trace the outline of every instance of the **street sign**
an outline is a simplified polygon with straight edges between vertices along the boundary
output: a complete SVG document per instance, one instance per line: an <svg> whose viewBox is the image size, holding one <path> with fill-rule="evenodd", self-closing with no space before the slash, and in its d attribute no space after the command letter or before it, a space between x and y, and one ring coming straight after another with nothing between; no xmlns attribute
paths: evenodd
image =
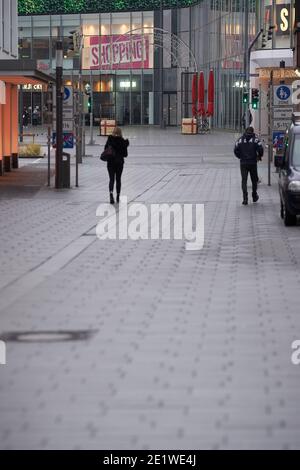
<svg viewBox="0 0 300 470"><path fill-rule="evenodd" d="M73 100L73 88L70 86L65 86L64 88L63 105L63 132L73 132L74 128L74 123ZM53 126L55 130L56 128L56 106L54 106L53 109ZM55 94L55 89L54 92Z"/></svg>
<svg viewBox="0 0 300 470"><path fill-rule="evenodd" d="M73 88L70 86L66 86L64 87L64 91L63 104L64 108L67 107L73 107Z"/></svg>
<svg viewBox="0 0 300 470"><path fill-rule="evenodd" d="M285 107L281 106L283 107L274 107L273 110L273 118L276 120L286 120L289 122L290 122L292 117L293 109L292 107Z"/></svg>
<svg viewBox="0 0 300 470"><path fill-rule="evenodd" d="M63 120L73 120L74 118L73 108L64 108L63 111ZM56 107L53 107L54 120L56 120Z"/></svg>
<svg viewBox="0 0 300 470"><path fill-rule="evenodd" d="M290 120L286 120L280 119L282 120L274 120L273 123L273 130L276 131L280 131L278 130L284 131L286 130L290 123Z"/></svg>
<svg viewBox="0 0 300 470"><path fill-rule="evenodd" d="M63 137L63 148L68 149L73 149L74 147L74 134L71 132L64 132ZM53 132L52 139L52 143L55 148L56 145L56 132Z"/></svg>
<svg viewBox="0 0 300 470"><path fill-rule="evenodd" d="M274 86L274 106L288 105L292 105L292 86L281 85L279 86Z"/></svg>
<svg viewBox="0 0 300 470"><path fill-rule="evenodd" d="M273 146L277 149L283 149L285 134L285 132L275 132L274 130L273 135Z"/></svg>
<svg viewBox="0 0 300 470"><path fill-rule="evenodd" d="M66 132L73 132L74 125L73 121L69 120L64 120L63 123L63 131ZM53 128L56 129L56 120L53 120Z"/></svg>

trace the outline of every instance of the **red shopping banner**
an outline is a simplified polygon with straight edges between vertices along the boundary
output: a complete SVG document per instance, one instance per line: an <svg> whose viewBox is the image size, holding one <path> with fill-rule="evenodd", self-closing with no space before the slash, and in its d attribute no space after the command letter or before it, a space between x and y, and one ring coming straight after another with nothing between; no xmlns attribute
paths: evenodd
<svg viewBox="0 0 300 470"><path fill-rule="evenodd" d="M123 69L132 69L149 68L149 35L113 35L109 36L90 36L89 57L89 69L94 70Z"/></svg>

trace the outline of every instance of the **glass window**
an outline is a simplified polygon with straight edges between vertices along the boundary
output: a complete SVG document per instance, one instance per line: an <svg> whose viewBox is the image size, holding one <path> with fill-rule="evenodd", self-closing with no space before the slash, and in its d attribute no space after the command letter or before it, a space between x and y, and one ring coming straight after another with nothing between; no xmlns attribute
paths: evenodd
<svg viewBox="0 0 300 470"><path fill-rule="evenodd" d="M100 33L100 18L99 14L84 14L86 15L82 15L82 20L83 32L84 36L98 36Z"/></svg>
<svg viewBox="0 0 300 470"><path fill-rule="evenodd" d="M19 57L22 59L30 59L31 57L31 38L20 38L19 41Z"/></svg>
<svg viewBox="0 0 300 470"><path fill-rule="evenodd" d="M33 37L37 37L39 38L44 37L49 38L50 34L50 23L49 16L33 16L32 19L32 33Z"/></svg>
<svg viewBox="0 0 300 470"><path fill-rule="evenodd" d="M300 168L300 135L296 135L295 142L294 141L293 158L293 165L296 167Z"/></svg>
<svg viewBox="0 0 300 470"><path fill-rule="evenodd" d="M111 30L112 35L122 35L127 33L131 31L131 26L130 13L117 13L112 15L112 32Z"/></svg>
<svg viewBox="0 0 300 470"><path fill-rule="evenodd" d="M37 60L44 60L42 59L48 60L49 58L49 36L48 38L40 37L34 37L33 40L33 58Z"/></svg>
<svg viewBox="0 0 300 470"><path fill-rule="evenodd" d="M51 26L51 36L54 37L59 37L60 33L61 23L61 16L59 15L52 15L50 16Z"/></svg>

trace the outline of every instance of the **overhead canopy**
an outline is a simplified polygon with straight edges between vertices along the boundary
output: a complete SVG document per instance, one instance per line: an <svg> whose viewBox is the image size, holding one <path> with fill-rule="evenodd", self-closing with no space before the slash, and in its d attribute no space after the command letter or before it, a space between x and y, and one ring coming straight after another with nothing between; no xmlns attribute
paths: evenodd
<svg viewBox="0 0 300 470"><path fill-rule="evenodd" d="M9 83L16 85L27 84L35 85L36 84L47 84L56 81L53 77L40 71L36 67L36 61L32 60L0 60L0 80Z"/></svg>

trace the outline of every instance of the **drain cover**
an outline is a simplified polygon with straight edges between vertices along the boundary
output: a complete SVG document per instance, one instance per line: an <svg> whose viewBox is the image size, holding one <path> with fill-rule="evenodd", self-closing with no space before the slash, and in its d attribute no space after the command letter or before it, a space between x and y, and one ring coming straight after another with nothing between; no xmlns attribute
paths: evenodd
<svg viewBox="0 0 300 470"><path fill-rule="evenodd" d="M39 343L61 342L72 341L78 341L87 340L91 338L96 332L95 330L84 330L78 331L34 331L8 332L0 335L1 339L6 342Z"/></svg>

